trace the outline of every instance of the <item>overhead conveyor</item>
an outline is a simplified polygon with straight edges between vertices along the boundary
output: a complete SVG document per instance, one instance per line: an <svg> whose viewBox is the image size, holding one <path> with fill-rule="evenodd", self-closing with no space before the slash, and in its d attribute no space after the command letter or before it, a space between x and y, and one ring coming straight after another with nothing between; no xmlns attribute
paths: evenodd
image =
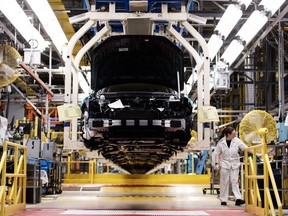
<svg viewBox="0 0 288 216"><path fill-rule="evenodd" d="M65 67L65 103L72 103L77 104L78 84L77 73L80 73L79 63L83 55L94 46L100 43L108 37L114 35L124 34L139 35L158 35L165 36L172 41L177 43L188 51L194 59L196 63L196 70L198 78L197 89L198 96L197 101L198 110L210 105L209 79L210 65L209 53L207 44L203 37L198 32L191 23L202 24L206 24L206 19L192 14L191 0L187 2L179 1L166 1L96 1L96 4L91 6L91 11L70 18L70 23L85 23L69 41L67 48ZM198 142L194 145L193 150L201 150L210 148L210 126L209 122L205 123L198 121ZM68 149L75 149L75 146L81 146L77 140L77 120L72 120L72 140L69 136L70 126L64 128L64 147ZM87 32L91 30L92 27L95 31L95 36L80 50L74 61L72 58L72 51L77 41ZM182 35L183 32L188 32L200 45L201 51L195 49Z"/></svg>

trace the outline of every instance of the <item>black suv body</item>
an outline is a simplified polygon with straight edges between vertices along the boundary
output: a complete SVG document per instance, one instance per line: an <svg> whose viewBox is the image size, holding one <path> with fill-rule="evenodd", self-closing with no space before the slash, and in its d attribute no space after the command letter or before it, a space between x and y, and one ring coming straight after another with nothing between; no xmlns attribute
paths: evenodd
<svg viewBox="0 0 288 216"><path fill-rule="evenodd" d="M179 151L183 150L190 138L191 118L192 106L188 98L179 93L183 89L184 81L183 53L176 45L166 38L161 36L144 36L125 35L121 36L111 36L94 49L91 70L91 86L94 92L84 100L82 105L83 119L83 137L85 146L92 150L97 150L107 159L130 173L145 173L163 162L168 160Z"/></svg>

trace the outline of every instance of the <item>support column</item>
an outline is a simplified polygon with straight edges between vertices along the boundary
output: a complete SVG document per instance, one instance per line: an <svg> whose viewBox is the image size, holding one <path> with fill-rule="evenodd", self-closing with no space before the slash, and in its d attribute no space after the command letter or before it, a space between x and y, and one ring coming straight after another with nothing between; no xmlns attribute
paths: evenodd
<svg viewBox="0 0 288 216"><path fill-rule="evenodd" d="M64 102L67 103L71 103L71 99L72 81L71 82L72 76L72 66L76 67L72 63L72 52L78 40L94 25L95 21L91 20L89 20L86 24L79 29L72 37L69 42L67 48L66 58L65 65L65 89ZM64 148L66 143L70 142L69 136L70 134L70 124L69 122L65 122L64 127ZM77 72L78 68L74 68L74 80L76 76L77 76L75 72L76 70ZM74 137L75 141L77 138L77 134L75 134ZM78 86L77 87L73 86L73 88L77 88L78 90ZM77 84L75 85L78 85L78 79L77 80ZM76 122L76 128L77 126L77 120ZM74 81L73 84L75 84ZM72 142L71 145L73 145ZM77 132L77 127L76 130Z"/></svg>
<svg viewBox="0 0 288 216"><path fill-rule="evenodd" d="M251 69L251 71L246 71L245 74L245 81L251 81L254 83L252 84L246 84L245 87L245 97L244 99L247 104L245 110L250 110L255 107L255 75L253 70L254 60L249 54L245 60L245 69Z"/></svg>
<svg viewBox="0 0 288 216"><path fill-rule="evenodd" d="M209 106L210 104L210 62L208 45L200 33L191 25L186 21L185 21L181 23L192 36L197 39L198 43L199 43L204 55L200 62L196 62L197 64L198 75L197 86L197 91L198 95L197 98L197 102L198 110L200 110L205 106ZM203 142L198 144L201 149L206 149L210 148L210 122L203 124L199 122L199 116L198 119L198 142L199 142L203 140ZM204 134L203 132L204 129Z"/></svg>

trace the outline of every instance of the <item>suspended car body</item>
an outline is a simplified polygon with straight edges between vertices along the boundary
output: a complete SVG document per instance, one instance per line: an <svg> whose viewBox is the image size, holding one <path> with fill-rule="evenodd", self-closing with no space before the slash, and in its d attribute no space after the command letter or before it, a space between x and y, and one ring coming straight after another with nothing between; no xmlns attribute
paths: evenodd
<svg viewBox="0 0 288 216"><path fill-rule="evenodd" d="M94 49L91 70L91 85L94 93L85 99L82 105L83 119L83 138L86 147L92 150L98 150L106 158L131 173L145 173L172 157L178 151L182 151L190 138L191 118L192 107L189 99L179 93L183 88L183 53L179 48L165 37L157 36L141 36L126 35L122 36L111 36Z"/></svg>

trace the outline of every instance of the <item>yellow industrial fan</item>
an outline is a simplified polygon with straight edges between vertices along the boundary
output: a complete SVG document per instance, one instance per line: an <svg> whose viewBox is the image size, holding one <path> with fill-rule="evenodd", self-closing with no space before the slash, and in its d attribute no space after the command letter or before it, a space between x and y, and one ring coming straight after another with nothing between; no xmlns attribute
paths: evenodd
<svg viewBox="0 0 288 216"><path fill-rule="evenodd" d="M17 70L17 68L19 64L20 61L21 63L21 56L16 49L8 45L4 44L0 44L0 87L2 87L8 85L16 80L19 74Z"/></svg>
<svg viewBox="0 0 288 216"><path fill-rule="evenodd" d="M255 110L246 114L242 120L240 124L239 131L240 138L243 142L249 146L259 144L261 143L260 129L262 128L266 128L268 129L268 133L264 134L265 138L266 144L268 144L273 141L276 142L276 122L272 116L268 113L264 111L260 110Z"/></svg>

